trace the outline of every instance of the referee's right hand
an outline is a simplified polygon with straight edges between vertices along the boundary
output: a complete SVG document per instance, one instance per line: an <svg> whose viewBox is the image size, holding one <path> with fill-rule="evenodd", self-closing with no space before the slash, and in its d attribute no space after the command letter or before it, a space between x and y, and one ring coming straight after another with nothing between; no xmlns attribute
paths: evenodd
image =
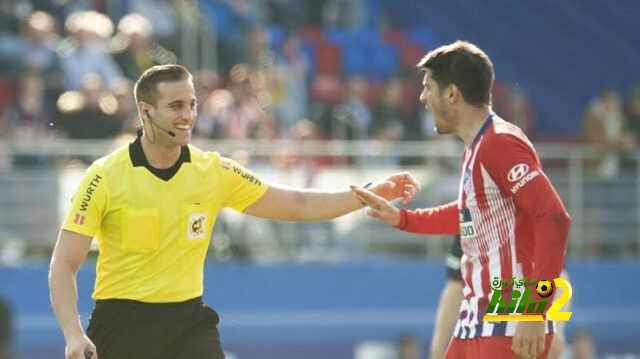
<svg viewBox="0 0 640 359"><path fill-rule="evenodd" d="M68 339L65 351L65 359L98 359L96 348L95 346L87 336L83 334L83 335Z"/></svg>
<svg viewBox="0 0 640 359"><path fill-rule="evenodd" d="M384 222L391 226L397 226L401 220L400 210L384 198L375 194L368 189L352 185L351 190L359 201L369 207L367 214Z"/></svg>

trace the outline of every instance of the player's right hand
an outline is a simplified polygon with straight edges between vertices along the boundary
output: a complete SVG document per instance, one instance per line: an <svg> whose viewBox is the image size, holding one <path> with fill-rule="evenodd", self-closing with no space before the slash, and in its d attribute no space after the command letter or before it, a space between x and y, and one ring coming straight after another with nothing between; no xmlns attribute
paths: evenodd
<svg viewBox="0 0 640 359"><path fill-rule="evenodd" d="M401 217L400 210L391 203L382 197L377 195L369 190L361 187L352 185L350 188L358 200L369 207L367 214L372 217L380 220L392 226L396 226L399 224Z"/></svg>
<svg viewBox="0 0 640 359"><path fill-rule="evenodd" d="M65 350L65 359L98 359L96 347L86 335L82 335L70 339L67 343Z"/></svg>

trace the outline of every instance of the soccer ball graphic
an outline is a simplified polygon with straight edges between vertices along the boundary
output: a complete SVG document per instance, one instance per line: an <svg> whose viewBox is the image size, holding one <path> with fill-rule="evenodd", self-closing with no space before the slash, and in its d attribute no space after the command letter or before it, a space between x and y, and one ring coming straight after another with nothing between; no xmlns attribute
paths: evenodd
<svg viewBox="0 0 640 359"><path fill-rule="evenodd" d="M539 280L536 286L536 292L540 297L545 298L549 297L553 292L553 285L551 281L547 280Z"/></svg>

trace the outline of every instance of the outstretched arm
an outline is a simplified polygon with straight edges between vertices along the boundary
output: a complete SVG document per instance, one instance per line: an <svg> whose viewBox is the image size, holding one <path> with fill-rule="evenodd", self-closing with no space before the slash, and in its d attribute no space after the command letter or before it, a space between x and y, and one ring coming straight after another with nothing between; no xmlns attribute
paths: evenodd
<svg viewBox="0 0 640 359"><path fill-rule="evenodd" d="M363 203L354 196L352 192L348 190L335 192L303 189L292 189L270 186L260 199L245 209L245 213L255 216L282 221L321 221L335 218L351 212L363 207ZM385 180L368 187L375 193L389 200L400 198L406 203L412 199L420 188L419 184L409 173L402 173L391 176Z"/></svg>

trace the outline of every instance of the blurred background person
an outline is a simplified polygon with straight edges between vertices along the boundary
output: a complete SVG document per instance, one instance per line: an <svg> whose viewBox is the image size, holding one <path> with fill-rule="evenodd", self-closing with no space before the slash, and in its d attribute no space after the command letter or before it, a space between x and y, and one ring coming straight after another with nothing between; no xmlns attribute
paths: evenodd
<svg viewBox="0 0 640 359"><path fill-rule="evenodd" d="M176 63L177 58L174 54L152 39L152 25L147 18L137 13L130 13L123 17L118 24L118 32L115 37L111 40L110 47L113 57L123 73L129 80L134 81L147 69L152 66L156 65Z"/></svg>
<svg viewBox="0 0 640 359"><path fill-rule="evenodd" d="M0 359L12 359L11 352L11 345L13 338L13 319L10 305L4 298L0 297Z"/></svg>
<svg viewBox="0 0 640 359"><path fill-rule="evenodd" d="M585 142L605 151L604 157L600 160L591 161L587 164L587 168L593 173L604 179L610 179L618 175L620 168L621 157L621 152L632 148L633 144L633 138L627 127L627 122L620 96L616 91L608 89L603 91L600 96L596 98L590 103L584 118L583 137Z"/></svg>
<svg viewBox="0 0 640 359"><path fill-rule="evenodd" d="M113 23L106 15L93 11L81 11L70 14L65 21L65 27L70 35L64 42L60 49L65 85L66 90L78 90L81 86L81 82L86 75L93 73L98 74L107 88L111 87L113 81L123 75L107 49L106 41L113 31Z"/></svg>

